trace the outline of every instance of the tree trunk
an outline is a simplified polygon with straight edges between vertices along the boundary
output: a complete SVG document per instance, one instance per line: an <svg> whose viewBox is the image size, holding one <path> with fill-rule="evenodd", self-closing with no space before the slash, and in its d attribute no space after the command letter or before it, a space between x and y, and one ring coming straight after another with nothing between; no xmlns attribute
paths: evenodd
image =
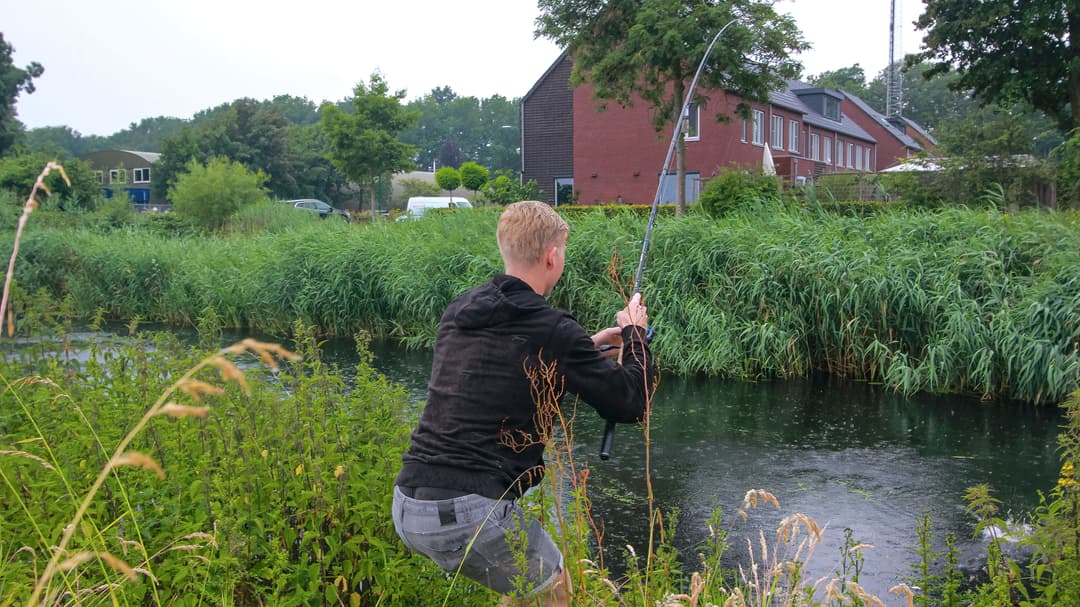
<svg viewBox="0 0 1080 607"><path fill-rule="evenodd" d="M373 180L371 184L370 197L370 204L371 218L373 222L377 219L377 207L376 209L377 201L377 180Z"/></svg>

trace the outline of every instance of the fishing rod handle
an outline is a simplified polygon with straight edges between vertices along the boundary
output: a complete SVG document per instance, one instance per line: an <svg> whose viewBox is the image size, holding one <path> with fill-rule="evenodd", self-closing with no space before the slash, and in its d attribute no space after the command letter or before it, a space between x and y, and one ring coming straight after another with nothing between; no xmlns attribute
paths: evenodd
<svg viewBox="0 0 1080 607"><path fill-rule="evenodd" d="M612 421L607 421L605 425L603 437L600 450L600 459L605 461L609 459L613 442L614 432L616 424Z"/></svg>
<svg viewBox="0 0 1080 607"><path fill-rule="evenodd" d="M606 421L600 449L600 459L604 461L609 459L613 443L614 433L616 425L614 421ZM655 335L655 330L651 325L646 328L645 343L650 343L653 339ZM603 346L599 349L603 350L613 348L616 346Z"/></svg>

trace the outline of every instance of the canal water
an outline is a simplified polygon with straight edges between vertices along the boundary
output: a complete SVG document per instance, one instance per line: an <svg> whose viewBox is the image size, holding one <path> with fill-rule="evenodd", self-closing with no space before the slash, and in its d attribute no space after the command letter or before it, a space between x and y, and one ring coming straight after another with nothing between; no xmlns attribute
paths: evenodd
<svg viewBox="0 0 1080 607"><path fill-rule="evenodd" d="M1054 486L1058 471L1057 434L1062 420L1056 407L985 401L965 397L924 395L904 397L875 385L835 381L827 378L749 383L706 378L664 376L656 393L651 418L651 476L656 505L667 517L678 512L674 544L681 552L687 573L698 568L695 553L708 535L707 520L714 507L723 508L722 524L732 546L724 565L747 564L747 542L764 532L770 544L782 517L803 512L825 528L824 540L806 566L809 579L835 574L840 565L840 550L848 528L854 540L874 546L866 550L861 584L883 599L890 587L912 575L917 519L923 511L931 514L936 549L943 550L945 533L956 533L962 568L975 572L985 560L986 539L974 537L974 521L965 509L962 495L967 487L987 483L1001 502L1003 516L1020 519L1038 504L1038 493ZM607 566L619 574L626 545L643 555L648 526L644 437L639 426L619 426L610 460L601 461L598 454L603 422L581 403L574 427L574 452L578 465L589 467L589 492L594 514L604 525ZM375 368L408 390L416 407L423 405L432 354L378 343L372 345ZM357 361L353 340L340 339L324 343L326 361L340 366L345 380ZM758 506L745 522L735 515L746 491L763 488L776 496L782 509ZM72 334L76 358L80 358L78 341L102 340L102 333ZM243 336L227 335L223 338L228 344Z"/></svg>
<svg viewBox="0 0 1080 607"><path fill-rule="evenodd" d="M664 376L656 393L651 420L651 470L655 503L664 513L678 512L675 541L690 572L697 567L695 548L705 542L709 512L719 505L732 548L726 564L747 563L746 539L752 539L757 553L758 533L764 531L770 545L782 517L803 512L825 528L824 539L807 565L810 578L835 574L840 566L840 550L848 528L854 540L868 544L861 581L868 590L884 599L888 588L914 575L917 518L924 512L930 513L936 549L943 550L946 533L956 533L961 567L973 573L985 560L986 539L974 537L974 521L961 498L968 487L986 483L1001 502L1002 516L1020 520L1038 505L1038 493L1054 486L1058 471L1057 434L1062 420L1056 407L1038 407L1012 402L984 402L968 397L924 395L905 397L871 384L834 381L824 377L797 381L746 382ZM642 555L647 529L644 434L637 426L618 426L611 460L601 461L598 454L603 422L582 404L575 423L575 458L590 469L589 489L594 515L603 520L609 568L618 571L626 544ZM418 403L424 399L431 352L409 352L389 345L374 345L375 365L390 378L406 387ZM763 488L776 496L782 509L758 506L744 523L736 514L746 491ZM328 356L345 364L351 355L351 344L328 344Z"/></svg>

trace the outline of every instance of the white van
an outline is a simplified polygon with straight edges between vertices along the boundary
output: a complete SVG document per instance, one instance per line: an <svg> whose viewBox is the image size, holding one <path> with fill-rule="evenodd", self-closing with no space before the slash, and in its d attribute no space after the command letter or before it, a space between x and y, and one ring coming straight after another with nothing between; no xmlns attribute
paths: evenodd
<svg viewBox="0 0 1080 607"><path fill-rule="evenodd" d="M472 208L471 203L466 199L462 197L444 196L422 197L410 197L407 203L405 215L398 217L398 221L421 218L428 209L439 208Z"/></svg>

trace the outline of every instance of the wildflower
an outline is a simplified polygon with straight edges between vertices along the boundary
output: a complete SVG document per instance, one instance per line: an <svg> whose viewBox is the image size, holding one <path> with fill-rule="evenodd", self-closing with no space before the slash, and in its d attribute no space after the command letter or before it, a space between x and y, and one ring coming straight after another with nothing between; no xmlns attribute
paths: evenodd
<svg viewBox="0 0 1080 607"><path fill-rule="evenodd" d="M1077 486L1074 464L1070 461L1066 461L1063 465L1060 472L1057 487L1073 487Z"/></svg>

